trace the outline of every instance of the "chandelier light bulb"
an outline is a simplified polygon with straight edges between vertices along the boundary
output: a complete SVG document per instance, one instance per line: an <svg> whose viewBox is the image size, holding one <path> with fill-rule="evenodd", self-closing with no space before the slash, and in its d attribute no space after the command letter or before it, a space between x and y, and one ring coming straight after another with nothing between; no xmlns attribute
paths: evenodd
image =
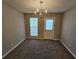
<svg viewBox="0 0 79 59"><path fill-rule="evenodd" d="M41 16L41 13L40 14Z"/></svg>
<svg viewBox="0 0 79 59"><path fill-rule="evenodd" d="M45 13L47 13L47 9L45 9Z"/></svg>
<svg viewBox="0 0 79 59"><path fill-rule="evenodd" d="M35 13L34 11L35 15L37 14L36 10Z"/></svg>
<svg viewBox="0 0 79 59"><path fill-rule="evenodd" d="M38 12L39 12L39 9L35 10Z"/></svg>

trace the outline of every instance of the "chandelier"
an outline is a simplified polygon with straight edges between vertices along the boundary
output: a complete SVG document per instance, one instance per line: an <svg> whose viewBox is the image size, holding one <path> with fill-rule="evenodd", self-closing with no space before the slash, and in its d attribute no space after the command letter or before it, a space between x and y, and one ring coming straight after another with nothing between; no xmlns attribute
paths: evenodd
<svg viewBox="0 0 79 59"><path fill-rule="evenodd" d="M43 7L43 3L45 2L41 1L40 0L40 4L41 8L40 9L36 9L35 13L34 11L35 15L38 15L42 16L47 15L47 7L45 10Z"/></svg>

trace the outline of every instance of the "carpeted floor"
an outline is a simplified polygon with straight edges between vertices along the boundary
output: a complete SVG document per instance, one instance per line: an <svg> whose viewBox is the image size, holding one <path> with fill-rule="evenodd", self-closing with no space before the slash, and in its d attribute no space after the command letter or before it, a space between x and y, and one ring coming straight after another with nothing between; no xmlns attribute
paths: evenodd
<svg viewBox="0 0 79 59"><path fill-rule="evenodd" d="M32 40L26 40L21 44L13 51L8 55L3 59L75 59L64 47L59 41L45 40L34 40L30 39Z"/></svg>

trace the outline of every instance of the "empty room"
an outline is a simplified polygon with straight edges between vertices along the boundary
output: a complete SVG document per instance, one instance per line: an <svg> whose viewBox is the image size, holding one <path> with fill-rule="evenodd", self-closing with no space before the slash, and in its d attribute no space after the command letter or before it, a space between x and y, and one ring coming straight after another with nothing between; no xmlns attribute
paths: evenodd
<svg viewBox="0 0 79 59"><path fill-rule="evenodd" d="M2 59L76 59L76 0L2 0Z"/></svg>

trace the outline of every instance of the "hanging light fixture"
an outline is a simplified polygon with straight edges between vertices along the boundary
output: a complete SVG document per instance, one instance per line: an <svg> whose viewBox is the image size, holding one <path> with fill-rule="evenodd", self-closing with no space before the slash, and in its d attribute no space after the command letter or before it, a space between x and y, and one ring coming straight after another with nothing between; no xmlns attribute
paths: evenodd
<svg viewBox="0 0 79 59"><path fill-rule="evenodd" d="M45 10L43 7L43 3L45 3L41 0L40 3L41 8L40 9L36 9L35 13L34 11L35 15L39 15L42 16L47 15L47 7Z"/></svg>

